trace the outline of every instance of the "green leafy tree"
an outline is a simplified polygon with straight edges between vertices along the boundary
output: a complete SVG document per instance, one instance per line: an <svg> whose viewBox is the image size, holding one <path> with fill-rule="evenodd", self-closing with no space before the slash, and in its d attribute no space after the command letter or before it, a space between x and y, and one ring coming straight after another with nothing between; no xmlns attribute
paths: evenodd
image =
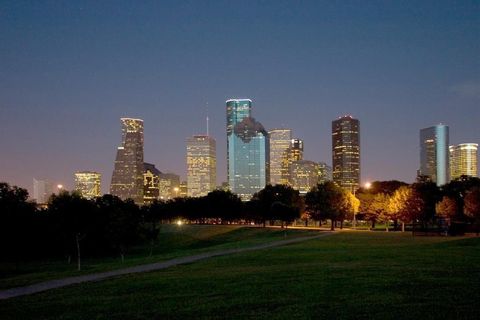
<svg viewBox="0 0 480 320"><path fill-rule="evenodd" d="M15 186L11 186L7 183L1 182L0 187L0 260L14 258L17 262L21 259L26 258L36 250L36 244L41 240L38 227L35 207L34 203L28 202L28 193L26 189L20 188Z"/></svg>
<svg viewBox="0 0 480 320"><path fill-rule="evenodd" d="M286 185L267 185L266 187L254 195L252 199L257 205L257 210L265 227L266 220L278 220L282 221L282 226L292 221L300 216L300 210L302 206L302 201L298 191Z"/></svg>
<svg viewBox="0 0 480 320"><path fill-rule="evenodd" d="M314 219L318 220L331 219L331 230L335 230L335 224L345 213L345 201L346 195L345 191L332 182L328 181L312 188L312 190L306 194L305 202L307 211L311 214Z"/></svg>
<svg viewBox="0 0 480 320"><path fill-rule="evenodd" d="M93 222L96 219L94 203L84 198L79 194L74 192L70 193L65 190L58 195L52 195L49 201L48 210L56 227L57 234L61 237L66 245L65 248L69 261L75 251L77 255L77 269L81 271L81 254L82 242L89 234L93 229Z"/></svg>

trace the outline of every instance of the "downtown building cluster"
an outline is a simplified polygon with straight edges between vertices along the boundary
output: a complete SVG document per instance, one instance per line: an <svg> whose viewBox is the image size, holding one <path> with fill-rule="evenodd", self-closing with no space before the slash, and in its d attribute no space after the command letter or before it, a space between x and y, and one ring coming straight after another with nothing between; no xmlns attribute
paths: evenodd
<svg viewBox="0 0 480 320"><path fill-rule="evenodd" d="M426 128L420 130L420 167L417 173L417 181L430 181L436 183L438 187L444 185L453 180L465 176L477 177L478 143L464 143L453 145L449 145L449 126L442 124Z"/></svg>
<svg viewBox="0 0 480 320"><path fill-rule="evenodd" d="M201 197L216 189L229 190L246 200L269 184L273 185L280 184L287 185L303 194L307 193L316 184L331 180L344 189L353 193L360 187L361 172L360 121L349 115L342 116L332 121L331 131L332 145L331 151L332 167L324 162L316 162L304 158L304 140L294 136L291 128L277 128L266 130L263 125L252 116L252 99L228 99L226 103L227 181L217 186L217 169L216 140L207 133L194 135L186 139L186 181L181 181L178 174L159 171L154 164L144 162L144 120L131 118L121 118L121 142L117 150L110 187L110 193L123 199L131 199L138 204L148 204L155 200L166 200L178 197ZM463 143L456 145L449 145L449 127L445 125L437 125L420 130L420 166L417 172L417 181L434 181L439 187L463 175L477 177L478 143ZM79 171L74 173L75 185L74 190L89 199L101 196L101 174L94 171ZM34 191L33 196L39 204L46 204L55 187L47 180L34 179ZM57 185L59 191L63 186Z"/></svg>

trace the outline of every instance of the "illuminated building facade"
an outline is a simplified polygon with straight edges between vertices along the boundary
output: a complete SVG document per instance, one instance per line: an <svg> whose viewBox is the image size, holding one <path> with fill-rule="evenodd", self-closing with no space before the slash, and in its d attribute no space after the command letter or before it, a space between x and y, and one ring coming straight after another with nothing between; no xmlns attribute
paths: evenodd
<svg viewBox="0 0 480 320"><path fill-rule="evenodd" d="M144 203L147 204L151 203L155 200L160 199L160 192L159 183L161 172L156 168L154 164L144 163L143 183L144 197Z"/></svg>
<svg viewBox="0 0 480 320"><path fill-rule="evenodd" d="M312 161L304 160L300 160L298 161L294 161L290 166L290 179L292 188L298 190L300 194L305 194L310 191L312 187L316 186L319 180L319 176L320 168L319 164Z"/></svg>
<svg viewBox="0 0 480 320"><path fill-rule="evenodd" d="M318 179L318 183L323 183L328 181L332 181L332 167L323 162L319 162L318 165L319 170Z"/></svg>
<svg viewBox="0 0 480 320"><path fill-rule="evenodd" d="M216 144L215 139L207 135L195 135L187 139L187 154L186 158L187 164L187 195L190 197L199 197L204 196L216 189Z"/></svg>
<svg viewBox="0 0 480 320"><path fill-rule="evenodd" d="M419 174L424 177L440 186L450 182L449 150L449 127L441 124L432 127L426 128L420 130L420 167Z"/></svg>
<svg viewBox="0 0 480 320"><path fill-rule="evenodd" d="M101 174L96 172L88 171L82 171L74 173L75 183L75 191L79 193L83 197L87 199L93 199L101 196Z"/></svg>
<svg viewBox="0 0 480 320"><path fill-rule="evenodd" d="M449 147L450 163L450 171L451 179L457 179L463 175L467 176L476 177L478 176L478 172L477 161L478 157L477 152L478 148L478 144L474 143L465 143L457 145L452 145Z"/></svg>
<svg viewBox="0 0 480 320"><path fill-rule="evenodd" d="M346 190L353 192L359 188L360 184L360 121L350 116L343 116L332 122L332 174L333 180L337 185Z"/></svg>
<svg viewBox="0 0 480 320"><path fill-rule="evenodd" d="M162 200L167 200L175 198L178 192L179 192L180 182L180 176L172 173L160 173L159 176L159 199Z"/></svg>
<svg viewBox="0 0 480 320"><path fill-rule="evenodd" d="M286 180L282 179L283 165L284 158L287 151L290 147L291 142L292 138L292 129L274 129L269 131L270 147L270 182L272 185L281 184L286 184Z"/></svg>
<svg viewBox="0 0 480 320"><path fill-rule="evenodd" d="M34 178L33 179L33 200L35 200L37 204L41 205L47 203L50 197L53 193L53 185L50 181L46 180L38 180Z"/></svg>
<svg viewBox="0 0 480 320"><path fill-rule="evenodd" d="M303 160L303 153L304 147L303 140L299 139L291 139L288 147L283 154L282 160L281 171L282 180L281 178L281 184L289 185L292 183L290 175L291 172L290 167L293 162Z"/></svg>
<svg viewBox="0 0 480 320"><path fill-rule="evenodd" d="M111 194L119 197L124 200L129 198L138 204L143 204L143 195L144 191L143 184L143 176L144 168L143 161L144 153L143 144L144 140L143 129L143 120L128 118L121 118L122 130L122 143L117 149L117 153L115 161L115 165L112 177L110 189Z"/></svg>
<svg viewBox="0 0 480 320"><path fill-rule="evenodd" d="M232 183L234 180L234 176L232 175L234 170L233 164L233 160L230 160L231 154L230 150L235 150L234 139L234 127L244 119L251 116L252 100L248 99L230 99L226 101L226 115L227 147L227 177L230 189L232 189Z"/></svg>

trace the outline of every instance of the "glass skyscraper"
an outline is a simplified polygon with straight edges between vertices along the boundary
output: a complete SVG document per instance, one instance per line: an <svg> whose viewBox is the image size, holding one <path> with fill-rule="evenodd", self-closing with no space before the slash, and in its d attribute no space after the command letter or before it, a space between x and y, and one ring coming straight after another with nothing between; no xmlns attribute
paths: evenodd
<svg viewBox="0 0 480 320"><path fill-rule="evenodd" d="M227 117L227 154L229 187L231 191L237 194L244 200L250 199L252 195L265 187L269 182L269 139L268 134L261 124L251 117L251 100L247 99L232 99L226 101Z"/></svg>
<svg viewBox="0 0 480 320"><path fill-rule="evenodd" d="M92 199L101 196L101 174L96 172L88 171L82 171L74 173L75 179L75 191L80 192L81 196L88 199Z"/></svg>
<svg viewBox="0 0 480 320"><path fill-rule="evenodd" d="M419 174L434 182L439 186L446 184L450 181L449 152L449 127L445 125L440 124L432 127L426 128L420 130L420 167Z"/></svg>
<svg viewBox="0 0 480 320"><path fill-rule="evenodd" d="M359 188L360 182L360 125L359 120L355 119L351 116L343 116L332 122L332 169L333 181L340 187L353 193Z"/></svg>
<svg viewBox="0 0 480 320"><path fill-rule="evenodd" d="M270 182L272 185L281 184L285 184L285 182L282 178L282 165L284 157L286 152L290 146L291 141L292 137L292 129L273 129L268 132L270 141Z"/></svg>
<svg viewBox="0 0 480 320"><path fill-rule="evenodd" d="M187 193L189 197L196 197L205 196L216 188L216 144L215 139L207 135L195 135L187 139Z"/></svg>
<svg viewBox="0 0 480 320"><path fill-rule="evenodd" d="M478 144L474 143L465 143L457 145L452 145L449 147L450 161L450 171L451 179L455 179L460 177L463 175L474 177L477 177L477 157Z"/></svg>
<svg viewBox="0 0 480 320"><path fill-rule="evenodd" d="M143 126L143 120L139 119L125 118L121 118L122 130L122 143L117 149L117 153L115 161L115 165L111 180L110 193L122 199L133 199L136 204L143 204L143 196L144 190L143 185L144 161L143 163L144 154L143 141L144 143Z"/></svg>

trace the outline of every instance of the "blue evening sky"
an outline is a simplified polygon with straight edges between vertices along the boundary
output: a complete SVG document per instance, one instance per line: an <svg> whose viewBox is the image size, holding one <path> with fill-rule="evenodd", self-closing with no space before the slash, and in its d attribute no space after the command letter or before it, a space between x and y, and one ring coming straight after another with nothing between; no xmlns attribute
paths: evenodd
<svg viewBox="0 0 480 320"><path fill-rule="evenodd" d="M225 99L238 97L253 99L253 116L267 128L291 127L296 137L305 139L305 159L331 163L331 121L342 114L351 114L361 121L362 181L396 179L413 182L419 163L419 130L441 122L450 125L450 143L480 142L480 1L171 1L0 1L0 180L32 189L32 177L46 178L71 188L75 170L92 170L102 172L103 192L108 191L117 147L121 140L119 117L138 117L145 120L145 161L154 163L161 171L178 173L185 177L185 140L189 135L205 133L207 108L210 119L210 132L217 140L218 184L226 180Z"/></svg>

